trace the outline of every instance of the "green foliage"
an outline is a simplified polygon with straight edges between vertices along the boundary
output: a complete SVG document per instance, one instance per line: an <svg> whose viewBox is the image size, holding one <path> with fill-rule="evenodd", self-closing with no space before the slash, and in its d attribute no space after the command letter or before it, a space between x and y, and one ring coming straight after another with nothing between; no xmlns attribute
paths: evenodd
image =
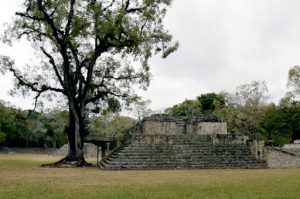
<svg viewBox="0 0 300 199"><path fill-rule="evenodd" d="M288 75L288 86L293 87L294 89L294 93L298 95L300 94L300 66L295 66L289 70Z"/></svg>
<svg viewBox="0 0 300 199"><path fill-rule="evenodd" d="M297 139L300 139L300 103L292 100L293 99L288 96L281 100L279 105L275 107L274 103L265 108L265 114L261 122L261 125L267 134L266 135L267 138L275 141L275 143L282 145L290 142Z"/></svg>
<svg viewBox="0 0 300 199"><path fill-rule="evenodd" d="M178 42L173 40L171 34L164 28L163 21L167 9L171 4L172 0L128 0L124 1L78 0L67 1L63 0L54 0L40 1L24 0L22 8L17 12L13 22L8 25L2 40L9 44L24 37L33 44L42 56L35 60L41 64L27 66L28 70L22 71L19 66L15 66L14 61L5 55L0 57L1 72L11 71L16 78L16 88L21 88L25 94L29 90L36 92L36 100L57 93L72 102L77 112L84 110L78 117L82 117L89 110L120 112L122 101L135 96L132 85L137 85L144 89L148 88L151 75L148 61L152 55L159 54L164 58L173 52L178 48Z"/></svg>
<svg viewBox="0 0 300 199"><path fill-rule="evenodd" d="M68 121L68 112L64 111L53 110L46 113L41 119L44 125L43 128L45 144L48 146L52 146L54 148L62 146L66 141L66 137L64 134L64 130L67 125Z"/></svg>
<svg viewBox="0 0 300 199"><path fill-rule="evenodd" d="M279 105L276 105L272 103L268 104L266 99L268 99L266 82L253 81L253 82L239 86L234 93L227 93L223 92L218 94L214 93L201 94L196 100L186 100L183 102L165 110L165 112L174 116L188 116L200 114L213 114L224 118L227 123L228 132L235 134L242 134L247 135L252 139L260 139L273 140L275 144L282 145L300 138L300 102L296 101L295 98L294 93L287 93L286 97L282 98ZM296 67L292 70L291 70L289 75L292 79L295 86L298 72L298 68L300 72L300 68Z"/></svg>
<svg viewBox="0 0 300 199"><path fill-rule="evenodd" d="M225 103L225 99L223 95L221 94L212 93L208 93L206 94L202 94L198 97L197 98L200 103L202 107L202 110L204 114L212 114L215 110L217 105L219 109L220 108L224 107Z"/></svg>
<svg viewBox="0 0 300 199"><path fill-rule="evenodd" d="M89 131L91 136L112 137L117 138L115 139L121 140L127 131L133 127L136 123L136 120L133 119L129 117L123 116L109 112L108 114L98 116L94 115L90 120Z"/></svg>
<svg viewBox="0 0 300 199"><path fill-rule="evenodd" d="M209 93L205 94L202 94L194 100L187 100L187 99L183 102L166 109L165 112L168 114L175 116L190 116L202 114L210 115L211 114L217 109L223 108L225 104L225 99L223 94L222 93L218 94L214 93Z"/></svg>
<svg viewBox="0 0 300 199"><path fill-rule="evenodd" d="M175 116L189 116L198 115L202 113L201 105L198 100L188 100L186 99L185 101L179 104L175 105L172 107L165 110L166 113Z"/></svg>
<svg viewBox="0 0 300 199"><path fill-rule="evenodd" d="M2 132L0 132L0 147L1 145L5 140L6 138L6 134Z"/></svg>
<svg viewBox="0 0 300 199"><path fill-rule="evenodd" d="M9 106L4 103L0 103L0 124L1 140L3 145L11 147L58 147L62 145L66 142L65 137L63 131L67 124L68 116L68 112L56 111L52 111L44 113L32 112L28 115L28 111L23 111Z"/></svg>
<svg viewBox="0 0 300 199"><path fill-rule="evenodd" d="M35 60L36 65L30 64L26 65L26 71L20 69L9 56L0 56L0 73L11 72L16 80L16 89L21 89L22 94L28 94L31 90L35 95L35 105L39 105L39 99L59 96L61 100L67 102L69 110L68 140L70 145L69 157L74 161L78 161L78 157L83 158L82 147L82 140L86 134L87 118L91 110L92 111L104 114L108 112L120 112L122 105L129 99L135 96L134 88L139 87L145 90L149 85L151 76L150 71L149 60L153 55L160 54L164 59L178 48L178 43L172 39L172 35L165 30L163 20L172 0L128 0L124 1L82 0L51 0L44 1L23 0L23 6L5 32L3 40L9 44L24 37L33 45L37 51L36 55L42 56ZM52 134L52 130L47 129L48 134Z"/></svg>
<svg viewBox="0 0 300 199"><path fill-rule="evenodd" d="M252 138L257 138L261 137L261 128L260 123L264 115L264 107L266 106L267 94L268 89L265 82L254 81L249 84L245 84L238 87L237 88L235 93L230 93L224 94L225 99L226 103L227 103L225 107L219 109L214 112L216 115L224 117L228 124L228 131L232 133L240 133L248 135Z"/></svg>
<svg viewBox="0 0 300 199"><path fill-rule="evenodd" d="M141 99L140 97L136 96L132 98L127 100L127 106L126 108L127 110L132 112L137 120L140 121L145 117L149 116L151 114L152 110L148 108L148 106L151 102L150 100L146 100L146 101Z"/></svg>

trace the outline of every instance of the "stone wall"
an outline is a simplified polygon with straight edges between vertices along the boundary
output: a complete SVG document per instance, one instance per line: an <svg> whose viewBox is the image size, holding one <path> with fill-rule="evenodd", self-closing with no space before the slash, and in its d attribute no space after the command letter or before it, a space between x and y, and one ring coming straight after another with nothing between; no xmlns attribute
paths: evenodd
<svg viewBox="0 0 300 199"><path fill-rule="evenodd" d="M198 128L197 128L195 133L200 134L206 135L209 134L227 134L227 123L223 122L201 122L199 123L198 124Z"/></svg>
<svg viewBox="0 0 300 199"><path fill-rule="evenodd" d="M183 134L197 134L201 135L222 134L227 134L227 124L222 119L215 116L210 116L186 117L179 117L175 118L168 115L153 115L144 119L142 129L142 133L147 134L158 134L162 135Z"/></svg>
<svg viewBox="0 0 300 199"><path fill-rule="evenodd" d="M145 121L143 124L143 133L146 134L176 134L180 132L182 130L178 128L176 122L170 121L154 121L148 120L150 121Z"/></svg>
<svg viewBox="0 0 300 199"><path fill-rule="evenodd" d="M300 167L300 156L284 151L273 147L266 147L266 162L268 167L271 168L293 168Z"/></svg>
<svg viewBox="0 0 300 199"><path fill-rule="evenodd" d="M300 156L300 144L296 141L295 140L293 144L287 144L283 145L281 149L284 151L295 154Z"/></svg>
<svg viewBox="0 0 300 199"><path fill-rule="evenodd" d="M211 138L214 144L218 145L227 144L242 144L247 145L249 138L250 137L242 135L236 134L216 134L211 137Z"/></svg>
<svg viewBox="0 0 300 199"><path fill-rule="evenodd" d="M253 141L249 143L251 152L255 157L256 158L261 160L265 160L266 158L266 153L267 155L265 148L265 142L262 140L253 140Z"/></svg>

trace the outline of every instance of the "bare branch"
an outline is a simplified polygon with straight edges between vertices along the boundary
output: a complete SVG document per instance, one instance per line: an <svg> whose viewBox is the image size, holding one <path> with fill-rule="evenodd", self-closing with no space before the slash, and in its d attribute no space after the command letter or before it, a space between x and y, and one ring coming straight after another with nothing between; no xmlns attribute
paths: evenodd
<svg viewBox="0 0 300 199"><path fill-rule="evenodd" d="M31 19L35 21L41 21L45 19L40 17L35 16L31 16L26 13L17 12L15 13L18 17L19 16L26 18Z"/></svg>
<svg viewBox="0 0 300 199"><path fill-rule="evenodd" d="M112 91L108 89L109 90L103 91L98 90L97 94L96 94L91 98L87 99L85 102L86 105L90 103L92 103L100 99L103 99L109 95L110 95L121 98L126 97L126 94L119 94L115 93Z"/></svg>
<svg viewBox="0 0 300 199"><path fill-rule="evenodd" d="M121 76L123 75L117 77L111 76L104 76L103 79L107 79L122 80L129 80L138 79L139 77L139 75L135 74L137 75L133 75L123 76L125 75Z"/></svg>
<svg viewBox="0 0 300 199"><path fill-rule="evenodd" d="M131 13L140 12L140 13L145 11L146 9L146 7L142 7L138 8L131 8L126 10L127 13Z"/></svg>
<svg viewBox="0 0 300 199"><path fill-rule="evenodd" d="M90 103L92 103L102 98L103 98L108 95L108 92L106 91L98 91L97 94L96 94L91 98L87 99L85 102L86 105Z"/></svg>
<svg viewBox="0 0 300 199"><path fill-rule="evenodd" d="M125 6L124 9L127 10L128 9L130 4L130 0L126 0Z"/></svg>
<svg viewBox="0 0 300 199"><path fill-rule="evenodd" d="M70 30L72 25L74 13L74 8L75 0L70 0L70 8L68 16L68 20L65 30L65 35L69 35Z"/></svg>
<svg viewBox="0 0 300 199"><path fill-rule="evenodd" d="M125 4L123 8L127 13L141 12L145 11L147 7L133 8L129 8L130 4L130 1L132 0L126 0Z"/></svg>
<svg viewBox="0 0 300 199"><path fill-rule="evenodd" d="M48 53L46 51L42 46L41 48L42 52L49 58L49 62L52 66L59 81L62 87L64 88L64 83L62 78L58 70L57 66L53 57Z"/></svg>
<svg viewBox="0 0 300 199"><path fill-rule="evenodd" d="M112 7L115 2L115 0L112 0L112 1L107 7L103 8L103 11L105 11L111 7Z"/></svg>

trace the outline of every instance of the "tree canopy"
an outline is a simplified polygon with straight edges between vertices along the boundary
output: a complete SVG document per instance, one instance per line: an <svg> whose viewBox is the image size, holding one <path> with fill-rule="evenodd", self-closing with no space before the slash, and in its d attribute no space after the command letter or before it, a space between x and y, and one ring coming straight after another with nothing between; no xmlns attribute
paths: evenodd
<svg viewBox="0 0 300 199"><path fill-rule="evenodd" d="M217 94L215 93L205 93L207 94L202 94L199 96L194 100L190 100L186 99L181 103L177 104L172 107L166 109L165 112L171 115L176 116L188 116L204 114L212 114L217 108L221 108L225 105L225 101L224 96L222 93Z"/></svg>
<svg viewBox="0 0 300 199"><path fill-rule="evenodd" d="M69 109L69 120L68 137L71 153L67 155L66 160L77 161L79 165L84 163L82 150L85 133L84 121L89 111L100 112L104 110L119 111L121 107L122 101L126 101L135 97L132 85L138 85L144 89L148 87L151 75L148 61L152 55L160 53L164 58L177 49L178 43L173 41L172 36L164 29L163 22L167 9L171 4L172 0L115 0L111 1L91 0L24 0L22 10L16 13L16 17L5 32L3 41L9 44L24 37L32 43L40 57L36 63L28 64L25 70L15 65L13 60L5 55L0 57L1 72L11 71L16 79L16 87L22 89L24 94L32 90L35 94L36 106L40 97L49 97L54 93L66 99Z"/></svg>
<svg viewBox="0 0 300 199"><path fill-rule="evenodd" d="M288 73L288 85L289 87L293 87L294 90L293 91L294 94L299 95L300 93L300 66L295 66L291 68Z"/></svg>
<svg viewBox="0 0 300 199"><path fill-rule="evenodd" d="M260 135L260 123L264 114L264 108L267 104L268 94L267 96L268 89L265 81L253 81L250 83L241 85L237 87L235 93L230 93L224 94L226 103L226 106L217 110L214 113L225 118L225 121L227 121L229 130L233 133L240 133L248 135L252 138L258 138L258 135Z"/></svg>
<svg viewBox="0 0 300 199"><path fill-rule="evenodd" d="M165 112L173 116L187 116L198 115L202 113L202 109L201 105L198 100L190 100L186 99L181 103L177 104L172 107L166 109Z"/></svg>
<svg viewBox="0 0 300 199"><path fill-rule="evenodd" d="M199 102L200 102L202 107L203 113L208 114L212 114L216 108L217 104L223 107L225 105L225 101L224 96L220 93L221 94L212 93L208 93L206 94L202 94L198 97L197 98Z"/></svg>
<svg viewBox="0 0 300 199"><path fill-rule="evenodd" d="M34 111L28 116L29 110L24 110L18 109L0 101L0 131L1 137L0 146L13 147L28 147L33 148L37 147L42 148L47 148L51 147L56 148L61 146L66 142L65 136L63 132L68 120L68 113L65 111L52 110L50 111L44 111L43 113Z"/></svg>

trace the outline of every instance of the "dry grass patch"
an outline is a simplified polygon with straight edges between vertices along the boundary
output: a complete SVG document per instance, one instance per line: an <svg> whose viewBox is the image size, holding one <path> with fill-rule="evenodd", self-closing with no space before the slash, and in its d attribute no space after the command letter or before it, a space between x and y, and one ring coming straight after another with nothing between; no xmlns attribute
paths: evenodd
<svg viewBox="0 0 300 199"><path fill-rule="evenodd" d="M95 167L87 168L42 168L38 165L55 161L60 158L58 157L43 155L0 155L0 198L123 198L196 198L236 198L240 199L245 198L300 198L300 169L252 170L183 170L149 171L103 171Z"/></svg>

